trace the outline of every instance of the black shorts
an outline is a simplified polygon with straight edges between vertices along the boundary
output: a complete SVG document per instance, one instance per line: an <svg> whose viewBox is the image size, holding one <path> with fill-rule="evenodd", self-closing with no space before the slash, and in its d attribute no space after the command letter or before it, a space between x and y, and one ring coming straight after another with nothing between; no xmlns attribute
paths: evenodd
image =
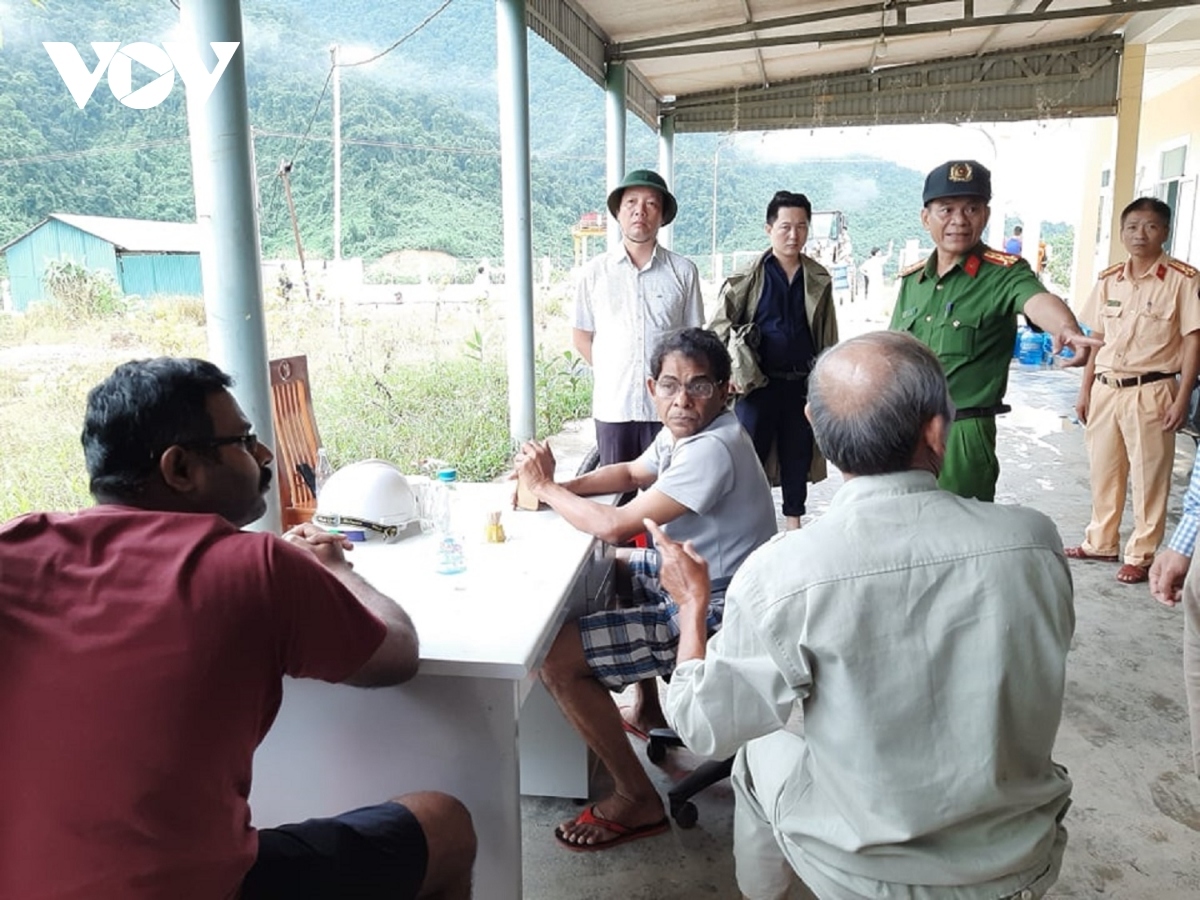
<svg viewBox="0 0 1200 900"><path fill-rule="evenodd" d="M426 840L418 820L405 806L391 802L359 809L329 818L313 819L258 831L259 845L257 859L243 881L240 900L384 900L403 900L416 897L424 880L428 856Z"/></svg>

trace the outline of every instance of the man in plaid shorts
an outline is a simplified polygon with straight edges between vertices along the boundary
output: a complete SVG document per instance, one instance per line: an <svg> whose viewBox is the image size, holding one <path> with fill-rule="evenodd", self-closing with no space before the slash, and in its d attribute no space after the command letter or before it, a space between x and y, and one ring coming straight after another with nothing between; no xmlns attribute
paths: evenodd
<svg viewBox="0 0 1200 900"><path fill-rule="evenodd" d="M652 445L635 461L608 465L564 483L554 482L554 459L548 445L526 442L516 460L517 471L534 494L577 528L616 546L645 531L644 518L659 522L674 541L689 541L708 561L713 583L708 613L709 634L721 627L724 586L748 555L776 532L777 522L770 488L750 439L727 407L731 362L723 343L710 331L690 327L664 336L653 354L647 386L664 427ZM662 801L625 736L625 721L608 693L672 672L678 638L678 609L658 583L659 555L655 549L618 550L620 607L591 614L563 626L545 660L540 676L562 711L613 775L615 791L555 830L557 840L572 850L598 850L669 829ZM630 725L640 730L665 725L656 689L643 692ZM587 495L616 494L640 490L633 502L615 507L587 499Z"/></svg>

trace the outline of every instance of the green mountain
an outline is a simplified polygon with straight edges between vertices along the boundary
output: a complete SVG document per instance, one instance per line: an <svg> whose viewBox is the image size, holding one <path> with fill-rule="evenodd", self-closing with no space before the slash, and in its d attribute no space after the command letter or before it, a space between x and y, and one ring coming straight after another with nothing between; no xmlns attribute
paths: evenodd
<svg viewBox="0 0 1200 900"><path fill-rule="evenodd" d="M345 60L401 43L375 64L342 70L343 254L373 259L398 249L436 249L467 258L503 256L494 9L493 0L452 0L437 16L438 0L415 0L383 6L358 0L330 4L303 0L247 0L243 4L249 100L261 210L260 225L265 256L294 254L291 224L277 171L282 160L292 161L291 184L306 254L331 256L332 182L330 44L342 45ZM0 49L0 244L13 239L52 211L176 220L194 217L186 123L180 86L158 107L140 112L118 103L103 78L85 108L78 110L40 42L72 41L92 66L91 40L168 41L179 15L170 3L141 0L47 0L44 6L9 0ZM847 211L857 254L923 234L917 216L922 174L866 155L887 148L863 147L864 159L830 162L764 163L746 145L715 135L683 134L676 137L676 190L681 210L673 236L676 250L700 258L717 251L751 250L765 246L762 224L767 202L777 188L805 191L817 208ZM570 228L585 211L604 209L604 92L530 31L530 99L534 252L568 263L572 253ZM656 166L657 139L650 129L631 115L628 128L627 168Z"/></svg>

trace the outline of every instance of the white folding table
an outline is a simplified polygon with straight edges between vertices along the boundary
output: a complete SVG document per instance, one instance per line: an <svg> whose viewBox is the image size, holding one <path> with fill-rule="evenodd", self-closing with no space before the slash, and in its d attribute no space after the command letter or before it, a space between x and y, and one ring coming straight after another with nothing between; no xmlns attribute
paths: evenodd
<svg viewBox="0 0 1200 900"><path fill-rule="evenodd" d="M467 571L456 575L436 574L433 536L417 534L390 545L359 544L350 555L358 572L404 607L415 623L421 646L421 670L413 681L391 688L361 689L288 678L279 717L256 754L251 802L254 825L263 827L337 813L415 790L440 790L457 796L470 810L480 840L475 875L476 897L517 900L522 896L520 793L585 798L588 790L588 750L538 683L536 673L562 623L586 609L589 599L607 591L611 571L599 542L575 529L551 511L512 511L510 484L460 485L456 489L455 520L466 539ZM504 510L505 544L484 542L487 511Z"/></svg>

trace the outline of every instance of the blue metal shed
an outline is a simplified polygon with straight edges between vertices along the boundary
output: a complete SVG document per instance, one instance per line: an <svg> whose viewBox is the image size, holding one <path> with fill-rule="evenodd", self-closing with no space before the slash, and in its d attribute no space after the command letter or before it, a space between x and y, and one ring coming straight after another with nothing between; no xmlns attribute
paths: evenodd
<svg viewBox="0 0 1200 900"><path fill-rule="evenodd" d="M199 227L195 224L67 214L52 214L28 232L1 248L6 253L13 309L20 311L44 297L43 274L48 262L67 258L90 269L100 269L110 272L124 294L147 297L162 294L202 296Z"/></svg>

